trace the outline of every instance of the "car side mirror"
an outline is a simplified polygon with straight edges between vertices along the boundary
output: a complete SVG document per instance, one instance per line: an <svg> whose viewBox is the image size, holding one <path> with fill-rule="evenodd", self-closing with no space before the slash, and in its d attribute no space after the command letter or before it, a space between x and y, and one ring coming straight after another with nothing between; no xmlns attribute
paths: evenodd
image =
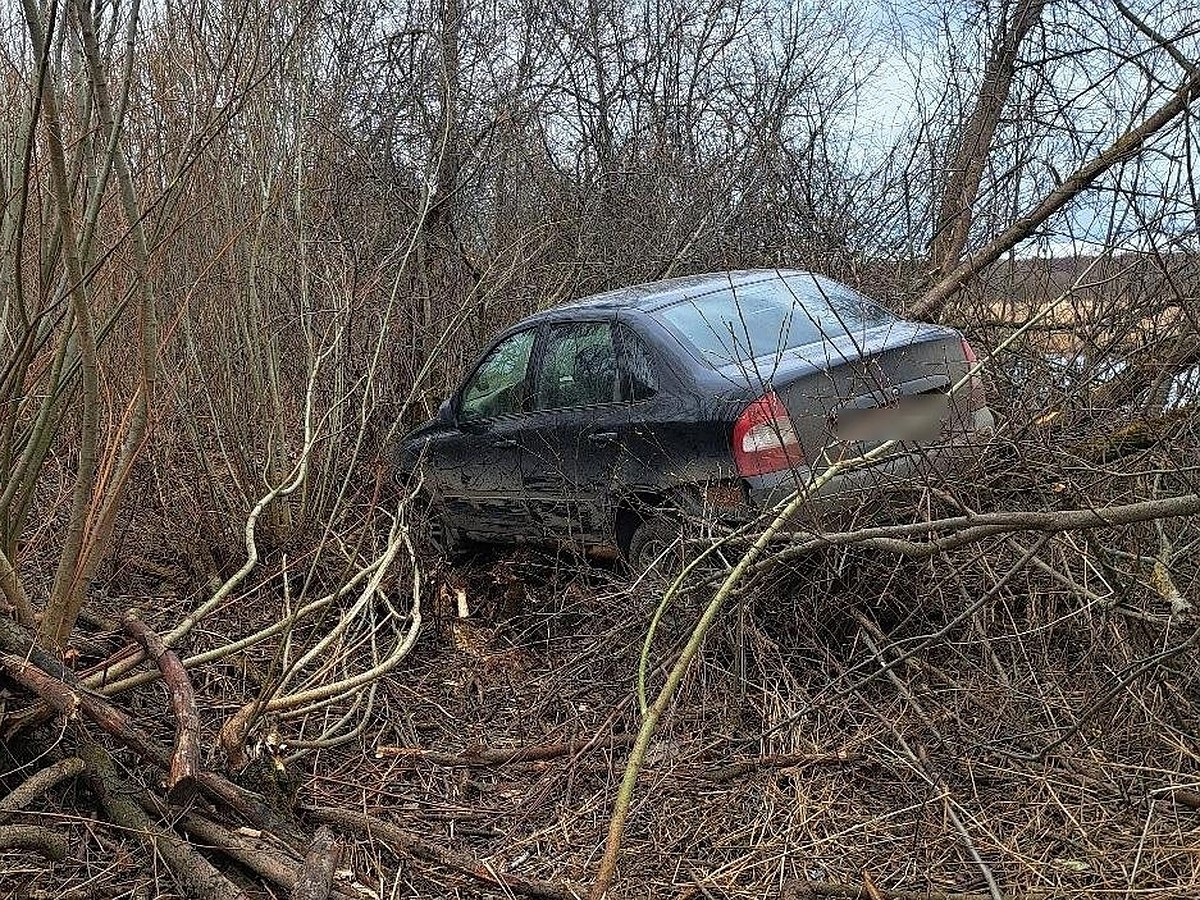
<svg viewBox="0 0 1200 900"><path fill-rule="evenodd" d="M448 398L442 402L438 409L436 416L436 421L440 424L451 426L457 425L457 419L454 407L453 398Z"/></svg>

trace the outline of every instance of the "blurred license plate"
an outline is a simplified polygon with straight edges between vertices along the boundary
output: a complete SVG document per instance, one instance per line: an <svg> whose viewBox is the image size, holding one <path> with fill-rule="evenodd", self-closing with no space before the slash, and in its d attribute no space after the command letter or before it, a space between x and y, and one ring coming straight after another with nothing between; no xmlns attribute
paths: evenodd
<svg viewBox="0 0 1200 900"><path fill-rule="evenodd" d="M900 397L895 404L885 407L841 410L837 418L837 434L840 439L852 441L872 441L885 440L924 441L933 440L939 437L948 411L948 395L939 392Z"/></svg>

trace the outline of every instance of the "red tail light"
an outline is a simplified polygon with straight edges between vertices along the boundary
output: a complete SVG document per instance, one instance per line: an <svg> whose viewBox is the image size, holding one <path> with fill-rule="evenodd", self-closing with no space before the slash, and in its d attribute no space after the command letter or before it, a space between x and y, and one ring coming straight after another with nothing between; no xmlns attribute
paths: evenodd
<svg viewBox="0 0 1200 900"><path fill-rule="evenodd" d="M980 373L976 372L971 379L971 385L970 400L972 409L978 409L986 406L986 388ZM973 368L978 364L977 356L967 339L962 338L962 348L966 362L969 368Z"/></svg>
<svg viewBox="0 0 1200 900"><path fill-rule="evenodd" d="M733 431L733 455L738 472L743 476L760 475L787 469L801 462L803 458L794 426L784 405L772 390L751 403L736 421Z"/></svg>
<svg viewBox="0 0 1200 900"><path fill-rule="evenodd" d="M969 367L975 366L977 362L977 357L973 349L967 339L963 338L961 343L965 359Z"/></svg>

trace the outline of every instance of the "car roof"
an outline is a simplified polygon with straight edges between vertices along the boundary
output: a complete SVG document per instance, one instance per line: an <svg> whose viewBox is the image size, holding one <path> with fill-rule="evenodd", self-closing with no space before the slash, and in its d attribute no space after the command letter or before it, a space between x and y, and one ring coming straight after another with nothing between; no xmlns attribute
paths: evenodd
<svg viewBox="0 0 1200 900"><path fill-rule="evenodd" d="M536 319L557 317L559 313L568 315L583 310L610 310L631 309L653 311L680 300L699 297L722 290L791 277L812 274L801 270L785 269L753 269L684 276L625 287L567 302L538 314Z"/></svg>

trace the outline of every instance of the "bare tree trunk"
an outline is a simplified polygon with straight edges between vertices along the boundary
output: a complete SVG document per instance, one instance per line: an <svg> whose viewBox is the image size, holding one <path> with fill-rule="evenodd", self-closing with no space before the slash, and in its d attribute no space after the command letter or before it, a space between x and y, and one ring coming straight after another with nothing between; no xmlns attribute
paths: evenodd
<svg viewBox="0 0 1200 900"><path fill-rule="evenodd" d="M951 298L969 281L1030 235L1042 224L1092 184L1111 167L1135 156L1147 141L1185 112L1200 93L1200 69L1194 69L1166 103L1139 124L1123 134L1110 146L1070 175L1032 210L1014 222L989 244L968 257L940 278L908 311L913 317L928 319L937 317Z"/></svg>
<svg viewBox="0 0 1200 900"><path fill-rule="evenodd" d="M40 631L43 640L52 646L62 646L83 602L83 580L79 577L85 551L85 529L96 472L99 419L98 411L99 391L96 339L77 231L55 78L48 72L42 86L41 98L52 189L66 268L66 288L70 299L73 332L79 352L81 387L81 437L76 476L63 550L59 558L50 605ZM37 6L30 0L24 0L23 7L34 54L40 59L47 58L52 22L44 29Z"/></svg>
<svg viewBox="0 0 1200 900"><path fill-rule="evenodd" d="M437 130L432 139L434 185L424 220L418 219L417 271L422 297L421 309L414 331L414 371L420 371L433 346L439 310L458 310L467 294L465 253L459 233L462 154L462 138L460 116L460 59L459 46L463 15L462 0L431 0L438 25L438 64L440 68L442 95ZM419 384L416 389L423 391L426 384Z"/></svg>
<svg viewBox="0 0 1200 900"><path fill-rule="evenodd" d="M946 173L930 250L930 262L934 278L958 263L967 244L980 185L998 125L1009 98L1020 48L1027 35L1040 20L1048 0L1018 0L1016 9L1010 21L1003 21L993 43L974 108L964 125Z"/></svg>
<svg viewBox="0 0 1200 900"><path fill-rule="evenodd" d="M443 98L438 133L435 137L436 166L435 185L425 226L426 236L426 261L430 269L430 288L445 292L445 299L454 304L463 292L463 249L457 232L461 160L461 126L459 121L460 83L460 66L459 43L463 12L461 0L440 0L440 59L443 81ZM433 321L432 297L427 296L423 323L428 329Z"/></svg>

